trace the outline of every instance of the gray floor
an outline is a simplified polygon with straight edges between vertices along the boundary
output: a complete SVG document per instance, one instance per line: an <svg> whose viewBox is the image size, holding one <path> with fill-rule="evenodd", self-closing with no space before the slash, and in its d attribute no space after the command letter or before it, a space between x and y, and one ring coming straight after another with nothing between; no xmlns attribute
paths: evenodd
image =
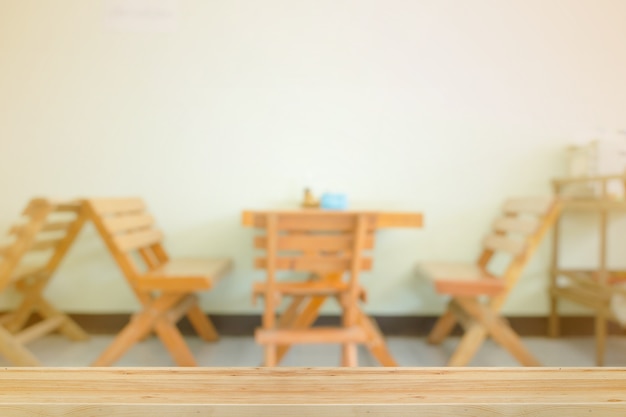
<svg viewBox="0 0 626 417"><path fill-rule="evenodd" d="M72 342L60 336L52 335L29 344L29 349L38 357L45 366L88 366L112 340L113 336L95 335L87 342ZM258 366L262 358L262 349L255 344L252 337L223 337L219 342L207 343L195 337L186 337L188 342L200 366ZM525 337L524 341L529 350L546 366L595 366L595 343L593 337L584 337L553 339L537 337ZM450 338L440 346L427 345L424 338L410 337L388 337L388 344L390 349L400 366L444 366L459 338ZM335 345L305 345L293 347L281 366L339 366L340 348ZM115 366L172 366L173 362L159 340L153 337L135 345ZM518 366L515 360L505 351L488 340L471 364L473 366ZM606 354L606 366L615 366L626 367L626 336L609 337ZM360 366L376 366L375 361L364 348L360 348L359 361ZM0 357L0 366L10 366L5 360Z"/></svg>

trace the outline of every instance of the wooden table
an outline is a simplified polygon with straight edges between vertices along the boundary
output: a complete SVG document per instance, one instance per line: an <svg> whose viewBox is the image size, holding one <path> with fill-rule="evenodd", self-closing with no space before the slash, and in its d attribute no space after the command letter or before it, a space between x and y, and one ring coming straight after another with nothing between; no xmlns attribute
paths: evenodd
<svg viewBox="0 0 626 417"><path fill-rule="evenodd" d="M286 310L290 314L300 311L294 315L290 315L288 322L283 320L282 325L295 329L306 329L313 325L320 313L321 306L326 300L327 296L312 296L305 299L299 298L293 300ZM358 321L368 336L367 347L371 353L382 366L397 366L396 362L390 353L382 334L375 321L359 309L358 314ZM391 228L420 228L423 224L423 217L421 213L413 212L396 212L365 210L345 210L346 213L364 213L376 215L376 229ZM254 222L255 216L277 213L293 212L295 210L262 210L258 211L251 210L242 212L242 225L249 227L259 227ZM330 281L337 281L342 279L342 274L338 273L326 274L322 279ZM278 362L285 355L290 347L289 345L281 345L278 349Z"/></svg>
<svg viewBox="0 0 626 417"><path fill-rule="evenodd" d="M3 368L0 372L0 414L4 417L45 416L140 417L164 416L179 417L203 416L224 417L241 416L302 417L333 416L337 417L460 416L522 416L535 417L622 416L626 414L626 369L621 368L315 368L238 368Z"/></svg>

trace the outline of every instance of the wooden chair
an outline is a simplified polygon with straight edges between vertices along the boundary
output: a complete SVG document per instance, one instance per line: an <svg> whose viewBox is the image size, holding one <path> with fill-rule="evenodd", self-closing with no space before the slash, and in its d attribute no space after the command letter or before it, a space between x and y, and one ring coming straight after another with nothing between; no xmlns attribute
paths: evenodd
<svg viewBox="0 0 626 417"><path fill-rule="evenodd" d="M438 344L449 335L458 321L465 331L459 345L449 361L448 366L463 366L469 363L487 336L509 351L524 366L536 366L540 364L523 345L520 339L500 314L500 310L534 252L559 215L560 203L550 198L526 198L509 200L504 204L502 216L497 218L493 225L493 230L482 242L483 250L475 264L442 263L422 264L420 270L433 281L437 292L451 297L447 310L438 320L428 338L430 343ZM503 263L508 259L508 265L501 274L490 270L492 260L496 254Z"/></svg>
<svg viewBox="0 0 626 417"><path fill-rule="evenodd" d="M115 362L136 343L154 331L165 345L178 366L196 366L196 361L175 324L186 315L199 336L208 341L216 340L218 335L211 322L199 307L196 292L213 288L217 280L224 276L232 266L229 259L185 259L171 260L162 245L163 233L155 227L154 217L147 213L145 203L140 198L87 199L87 206L91 218L137 297L142 307L141 311L135 314L128 325L119 333L113 342L92 366L109 366Z"/></svg>
<svg viewBox="0 0 626 417"><path fill-rule="evenodd" d="M266 251L265 257L256 259L255 266L266 270L266 281L254 283L253 296L263 296L265 305L261 327L255 331L255 341L265 347L264 366L277 366L279 359L278 348L287 345L305 343L342 343L342 366L357 366L356 343L366 343L371 337L364 316L358 305L359 299L364 297L364 292L359 283L360 271L371 269L371 258L364 256L364 251L373 248L375 220L374 215L324 211L311 211L257 214L253 224L265 230L265 236L255 237L255 247ZM311 300L319 306L328 296L338 300L342 310L341 326L334 327L302 327L297 325L298 320L308 313L300 310ZM290 271L306 275L302 280L279 280L279 272ZM281 317L276 317L283 297L288 297L293 301Z"/></svg>
<svg viewBox="0 0 626 417"><path fill-rule="evenodd" d="M23 212L24 220L10 228L8 237L11 242L0 248L0 292L13 287L22 295L21 303L14 309L0 318L0 353L16 366L40 366L40 362L24 345L57 330L72 340L83 340L88 338L87 334L68 316L51 305L43 295L45 288L85 222L85 214L81 202L55 202L43 199L32 199Z"/></svg>

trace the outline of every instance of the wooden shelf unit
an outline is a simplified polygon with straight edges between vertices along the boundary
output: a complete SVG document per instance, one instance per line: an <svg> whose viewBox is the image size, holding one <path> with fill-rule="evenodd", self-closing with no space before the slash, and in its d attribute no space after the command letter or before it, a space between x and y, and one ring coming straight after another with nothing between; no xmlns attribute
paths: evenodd
<svg viewBox="0 0 626 417"><path fill-rule="evenodd" d="M549 334L553 337L559 336L558 299L563 298L592 309L595 315L596 353L596 362L599 366L603 364L607 330L607 321L617 321L610 305L612 296L618 292L626 295L626 291L615 286L618 282L626 282L626 271L610 270L607 264L608 232L610 224L610 213L621 212L626 213L626 174L616 175L561 179L554 180L552 185L555 195L561 199L562 205L561 215L554 225L551 266ZM573 212L587 212L596 213L599 217L599 229L598 266L586 269L567 269L560 266L559 252L561 244L562 218L565 214ZM589 195L584 196L568 195L568 187L584 185L588 185ZM621 196L609 195L609 183L618 183L624 189ZM567 285L559 285L558 277L567 278Z"/></svg>

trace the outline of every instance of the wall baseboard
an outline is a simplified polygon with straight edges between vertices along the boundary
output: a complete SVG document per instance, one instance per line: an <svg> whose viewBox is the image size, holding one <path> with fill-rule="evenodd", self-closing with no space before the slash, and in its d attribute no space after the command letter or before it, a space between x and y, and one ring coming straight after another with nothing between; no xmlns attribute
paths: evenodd
<svg viewBox="0 0 626 417"><path fill-rule="evenodd" d="M426 336L438 318L434 316L374 316L384 335L405 336ZM130 314L70 314L70 316L90 334L117 334L129 320ZM249 336L253 334L256 327L260 326L260 315L215 314L210 317L219 333L226 336ZM547 317L510 317L508 319L512 327L522 336L547 336L548 321ZM594 334L594 318L587 316L566 316L561 318L561 335L566 336L590 336ZM339 323L339 316L321 316L316 324L325 325L331 325ZM188 335L195 334L188 320L184 319L179 324L182 333ZM609 323L609 334L625 334L624 330L614 323ZM461 331L458 327L453 334L461 335Z"/></svg>

